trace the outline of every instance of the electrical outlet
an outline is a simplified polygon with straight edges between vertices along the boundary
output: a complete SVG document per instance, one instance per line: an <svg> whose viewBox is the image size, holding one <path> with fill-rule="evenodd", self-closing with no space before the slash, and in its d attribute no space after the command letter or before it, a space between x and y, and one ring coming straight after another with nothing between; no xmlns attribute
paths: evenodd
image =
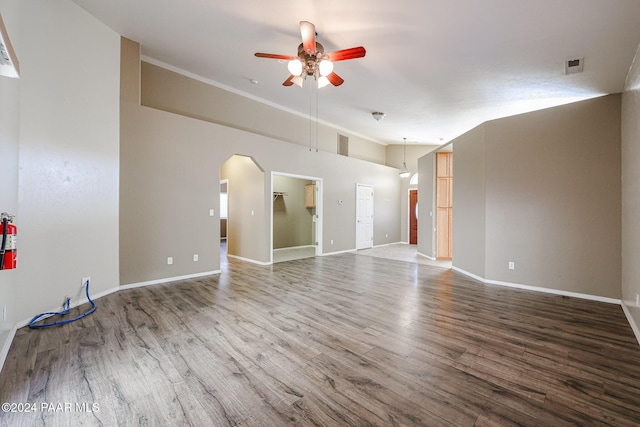
<svg viewBox="0 0 640 427"><path fill-rule="evenodd" d="M167 257L167 263L168 265L172 265L173 263L173 258L171 257Z"/></svg>
<svg viewBox="0 0 640 427"><path fill-rule="evenodd" d="M196 262L197 262L199 258L198 254L194 254L193 257L193 261Z"/></svg>
<svg viewBox="0 0 640 427"><path fill-rule="evenodd" d="M84 277L82 278L81 289L83 289L85 285L89 282L90 282L91 277L90 279L90 277Z"/></svg>
<svg viewBox="0 0 640 427"><path fill-rule="evenodd" d="M510 270L514 270L515 268L515 262L511 261L508 263L508 267Z"/></svg>
<svg viewBox="0 0 640 427"><path fill-rule="evenodd" d="M388 234L385 234L385 238L388 238Z"/></svg>
<svg viewBox="0 0 640 427"><path fill-rule="evenodd" d="M334 243L333 239L331 239L330 242L331 245L335 244Z"/></svg>

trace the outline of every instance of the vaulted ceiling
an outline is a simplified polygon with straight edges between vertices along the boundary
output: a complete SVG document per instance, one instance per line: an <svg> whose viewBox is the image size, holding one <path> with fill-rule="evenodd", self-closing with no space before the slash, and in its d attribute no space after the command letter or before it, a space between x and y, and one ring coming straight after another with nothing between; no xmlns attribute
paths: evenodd
<svg viewBox="0 0 640 427"><path fill-rule="evenodd" d="M640 40L640 0L397 0L393 1L335 0L312 1L202 0L73 0L78 4L121 35L141 43L143 56L148 60L190 73L227 89L303 115L308 115L317 89L318 119L382 144L398 144L405 136L410 143L441 144L487 120L621 91ZM303 88L281 86L289 75L286 64L277 60L256 58L254 52L263 52L296 55L300 37L299 23L302 19L315 23L318 41L329 51L363 45L367 52L365 58L336 62L334 71L346 80L342 86L316 89L306 81ZM573 74L564 74L565 60L583 58L584 72ZM375 121L371 114L374 110L386 113L384 120Z"/></svg>

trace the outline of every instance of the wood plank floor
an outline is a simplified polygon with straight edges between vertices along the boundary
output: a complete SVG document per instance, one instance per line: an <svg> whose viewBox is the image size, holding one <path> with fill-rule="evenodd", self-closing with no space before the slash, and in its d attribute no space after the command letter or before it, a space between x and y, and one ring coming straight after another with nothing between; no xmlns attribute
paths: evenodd
<svg viewBox="0 0 640 427"><path fill-rule="evenodd" d="M266 267L231 259L220 276L122 291L99 299L97 312L83 320L57 328L18 331L0 377L0 402L35 405L29 413L0 412L0 426L148 425L153 426L358 426L362 425L491 426L640 425L640 348L619 306L481 284L451 270L352 254L287 261Z"/></svg>

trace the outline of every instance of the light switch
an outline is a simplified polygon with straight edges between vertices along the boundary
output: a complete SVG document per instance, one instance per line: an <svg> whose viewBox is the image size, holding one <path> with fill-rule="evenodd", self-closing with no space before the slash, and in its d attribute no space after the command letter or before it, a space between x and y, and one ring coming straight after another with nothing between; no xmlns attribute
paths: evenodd
<svg viewBox="0 0 640 427"><path fill-rule="evenodd" d="M214 209L210 209L209 212L209 216L213 217L214 215Z"/></svg>

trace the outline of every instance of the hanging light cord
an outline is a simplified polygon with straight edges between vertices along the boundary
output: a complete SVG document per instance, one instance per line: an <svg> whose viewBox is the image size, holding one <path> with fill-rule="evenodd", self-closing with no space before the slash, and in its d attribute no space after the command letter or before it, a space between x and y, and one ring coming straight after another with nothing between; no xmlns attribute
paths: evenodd
<svg viewBox="0 0 640 427"><path fill-rule="evenodd" d="M404 139L403 150L403 162L406 166L406 137L402 139Z"/></svg>
<svg viewBox="0 0 640 427"><path fill-rule="evenodd" d="M313 85L309 84L309 151L312 151L312 137L313 133L312 106L312 86Z"/></svg>
<svg viewBox="0 0 640 427"><path fill-rule="evenodd" d="M319 110L318 105L319 91L317 87L316 88L316 98L315 96L316 102L316 148L316 152L318 152L318 147L319 143L318 132L319 125L318 124L318 118Z"/></svg>

